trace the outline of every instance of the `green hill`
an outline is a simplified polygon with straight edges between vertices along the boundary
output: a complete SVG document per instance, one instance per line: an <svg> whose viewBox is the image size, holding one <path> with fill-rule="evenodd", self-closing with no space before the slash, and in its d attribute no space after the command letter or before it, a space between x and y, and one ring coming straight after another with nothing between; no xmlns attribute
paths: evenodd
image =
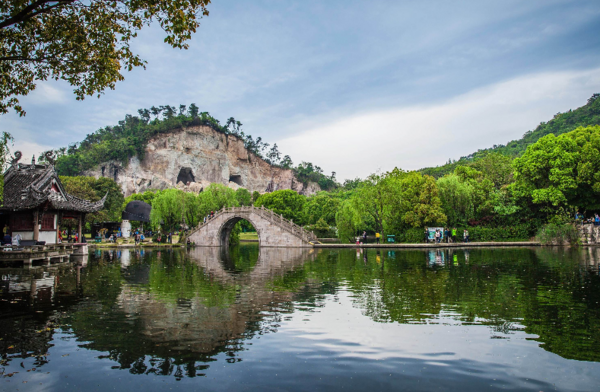
<svg viewBox="0 0 600 392"><path fill-rule="evenodd" d="M535 130L526 132L521 139L511 141L506 145L498 145L491 148L479 150L465 157L461 157L458 161L452 161L442 166L425 168L420 170L423 174L427 174L437 178L454 171L457 165L467 165L477 160L491 152L497 152L509 157L514 158L523 154L529 145L534 143L542 137L551 133L556 136L571 131L580 126L600 125L600 94L593 94L588 100L587 104L575 110L569 110L568 112L556 114L553 119L547 122L542 122Z"/></svg>

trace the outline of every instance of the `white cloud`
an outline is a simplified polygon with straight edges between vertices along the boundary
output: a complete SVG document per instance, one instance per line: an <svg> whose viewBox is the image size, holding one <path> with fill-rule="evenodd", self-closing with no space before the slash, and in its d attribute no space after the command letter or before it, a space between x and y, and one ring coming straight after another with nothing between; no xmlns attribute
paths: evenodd
<svg viewBox="0 0 600 392"><path fill-rule="evenodd" d="M73 98L67 95L71 93L66 91L67 87L65 83L51 81L43 83L38 83L35 90L31 92L26 99L28 104L37 105L51 105L62 104L67 102Z"/></svg>
<svg viewBox="0 0 600 392"><path fill-rule="evenodd" d="M456 159L483 148L520 138L527 131L533 129L542 121L548 121L558 112L563 112L583 105L592 94L600 91L600 68L591 70L532 74L484 87L435 105L406 107L389 110L351 114L335 119L327 124L314 126L293 136L277 141L280 149L297 160L311 161L319 165L327 172L336 170L339 179L363 177L379 169L386 171L394 168L413 169L444 164L450 158Z"/></svg>
<svg viewBox="0 0 600 392"><path fill-rule="evenodd" d="M11 147L11 155L16 151L21 151L22 155L21 162L24 163L30 163L32 156L35 156L37 162L37 159L42 152L52 149L52 147L45 145L39 144L35 142L26 141L22 140L16 140L12 149Z"/></svg>

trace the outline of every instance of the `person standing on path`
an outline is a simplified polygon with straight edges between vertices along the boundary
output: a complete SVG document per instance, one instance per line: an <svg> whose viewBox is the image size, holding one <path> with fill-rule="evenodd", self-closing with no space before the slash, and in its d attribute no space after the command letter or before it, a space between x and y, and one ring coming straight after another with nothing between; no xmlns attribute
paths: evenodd
<svg viewBox="0 0 600 392"><path fill-rule="evenodd" d="M377 231L375 235L376 237L376 243L379 244L380 242L380 233L378 232Z"/></svg>
<svg viewBox="0 0 600 392"><path fill-rule="evenodd" d="M455 226L452 230L452 242L456 242L457 230Z"/></svg>
<svg viewBox="0 0 600 392"><path fill-rule="evenodd" d="M424 242L427 243L428 243L428 239L429 235L427 228L425 228L424 233Z"/></svg>
<svg viewBox="0 0 600 392"><path fill-rule="evenodd" d="M469 242L469 234L467 230L465 229L463 234L464 236L464 242L467 243Z"/></svg>
<svg viewBox="0 0 600 392"><path fill-rule="evenodd" d="M367 240L367 233L365 230L363 233L363 244L366 244Z"/></svg>

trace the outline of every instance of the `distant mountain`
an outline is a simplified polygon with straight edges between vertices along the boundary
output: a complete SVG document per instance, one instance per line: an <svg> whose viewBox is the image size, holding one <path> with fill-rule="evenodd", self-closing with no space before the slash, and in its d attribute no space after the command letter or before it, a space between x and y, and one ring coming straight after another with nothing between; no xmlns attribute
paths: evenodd
<svg viewBox="0 0 600 392"><path fill-rule="evenodd" d="M568 112L556 114L553 119L547 122L542 122L535 130L526 132L521 139L511 141L506 145L499 145L486 149L481 149L465 157L461 157L458 161L449 162L443 166L424 168L420 170L423 174L427 174L438 178L448 173L453 172L457 165L465 165L473 162L485 155L491 152L497 152L512 158L518 157L524 153L529 145L534 143L542 137L551 133L556 136L571 131L580 126L600 125L600 94L593 94L588 100L587 104L575 110L569 110Z"/></svg>

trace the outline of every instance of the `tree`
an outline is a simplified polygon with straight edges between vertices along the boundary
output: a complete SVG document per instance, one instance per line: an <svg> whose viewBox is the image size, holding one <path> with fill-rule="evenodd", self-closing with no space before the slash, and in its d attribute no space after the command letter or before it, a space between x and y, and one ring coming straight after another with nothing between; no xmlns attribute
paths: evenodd
<svg viewBox="0 0 600 392"><path fill-rule="evenodd" d="M285 155L280 164L284 169L291 169L293 166L293 162L290 156L289 155Z"/></svg>
<svg viewBox="0 0 600 392"><path fill-rule="evenodd" d="M468 183L461 181L460 177L453 173L436 180L443 209L448 219L449 226L465 226L469 220L474 218L475 214L475 210L473 198L474 191L473 186Z"/></svg>
<svg viewBox="0 0 600 392"><path fill-rule="evenodd" d="M76 98L81 101L86 96L99 95L107 88L114 89L116 82L123 80L122 69L131 70L135 67L145 67L146 62L131 50L131 42L142 28L150 25L152 21L157 21L166 34L164 42L175 48L188 49L187 42L198 27L200 17L208 15L207 7L211 0L123 0L119 1L97 0L11 0L0 2L0 73L2 77L0 88L0 113L6 113L11 107L22 116L26 112L20 105L17 97L26 95L36 87L36 83L51 78L57 80L62 79L74 86Z"/></svg>
<svg viewBox="0 0 600 392"><path fill-rule="evenodd" d="M185 223L188 227L192 228L197 226L205 215L202 209L202 205L198 196L194 193L190 192L186 192L182 198L184 206L184 215Z"/></svg>
<svg viewBox="0 0 600 392"><path fill-rule="evenodd" d="M200 210L201 216L205 216L211 212L211 211L216 212L224 207L233 207L239 205L236 196L236 192L222 184L214 183L210 185L202 192L198 196L200 204Z"/></svg>
<svg viewBox="0 0 600 392"><path fill-rule="evenodd" d="M235 192L236 198L240 206L249 206L253 203L251 194L247 189L243 188L238 188Z"/></svg>
<svg viewBox="0 0 600 392"><path fill-rule="evenodd" d="M168 231L172 231L182 222L184 215L184 203L183 205L184 192L177 189L168 189L161 192L154 199L150 216L153 226L157 227L161 226Z"/></svg>
<svg viewBox="0 0 600 392"><path fill-rule="evenodd" d="M352 200L345 200L340 206L336 214L336 225L338 232L338 238L344 241L348 241L353 243L358 230L363 227L363 221L359 212L354 207Z"/></svg>
<svg viewBox="0 0 600 392"><path fill-rule="evenodd" d="M307 224L315 224L322 218L327 224L331 226L335 225L336 214L341 203L340 197L336 194L325 192L320 192L308 198L304 206L304 219Z"/></svg>
<svg viewBox="0 0 600 392"><path fill-rule="evenodd" d="M510 184L513 180L512 159L497 152L491 152L486 154L481 158L472 163L471 167L483 173L484 177L490 180L494 185L497 188Z"/></svg>
<svg viewBox="0 0 600 392"><path fill-rule="evenodd" d="M111 179L107 178L103 178L95 179L94 177L80 176L60 176L60 179L67 192L82 199L94 202L100 200L108 193L104 208L98 212L86 214L86 222L90 223L114 221L120 221L123 209L124 197L121 189L119 185Z"/></svg>
<svg viewBox="0 0 600 392"><path fill-rule="evenodd" d="M198 116L199 110L198 106L194 103L193 103L189 106L188 110L188 114L192 119L196 119Z"/></svg>
<svg viewBox="0 0 600 392"><path fill-rule="evenodd" d="M10 152L9 146L14 140L11 134L4 131L0 137L0 171L3 173L5 169L6 165ZM0 174L0 205L4 204L3 203L3 199L4 191L3 193L4 183L4 179L2 174Z"/></svg>
<svg viewBox="0 0 600 392"><path fill-rule="evenodd" d="M552 134L545 136L532 145L528 147L524 155L514 160L515 176L514 190L516 195L527 198L537 205L551 209L555 209L562 206L572 206L589 210L600 210L600 126L591 126L585 128L581 127L556 137Z"/></svg>
<svg viewBox="0 0 600 392"><path fill-rule="evenodd" d="M297 224L304 224L303 215L303 209L306 199L306 197L292 190L278 190L273 192L261 195L255 202L254 206L258 207L265 206L263 207L273 210L277 215L281 214L284 218L292 220Z"/></svg>
<svg viewBox="0 0 600 392"><path fill-rule="evenodd" d="M394 197L388 184L384 183L385 177L379 174L371 174L364 182L361 187L357 189L357 194L352 199L354 209L359 212L362 217L367 216L374 222L374 230L381 233L383 230L384 216L390 200Z"/></svg>
<svg viewBox="0 0 600 392"><path fill-rule="evenodd" d="M111 178L101 177L96 180L92 183L92 187L98 197L104 197L107 193L107 198L105 204L104 209L95 214L91 214L95 222L117 222L121 220L122 206L125 199L120 186Z"/></svg>
<svg viewBox="0 0 600 392"><path fill-rule="evenodd" d="M276 165L280 163L281 158L281 154L279 151L276 142L266 155L267 159L268 160L270 164Z"/></svg>

